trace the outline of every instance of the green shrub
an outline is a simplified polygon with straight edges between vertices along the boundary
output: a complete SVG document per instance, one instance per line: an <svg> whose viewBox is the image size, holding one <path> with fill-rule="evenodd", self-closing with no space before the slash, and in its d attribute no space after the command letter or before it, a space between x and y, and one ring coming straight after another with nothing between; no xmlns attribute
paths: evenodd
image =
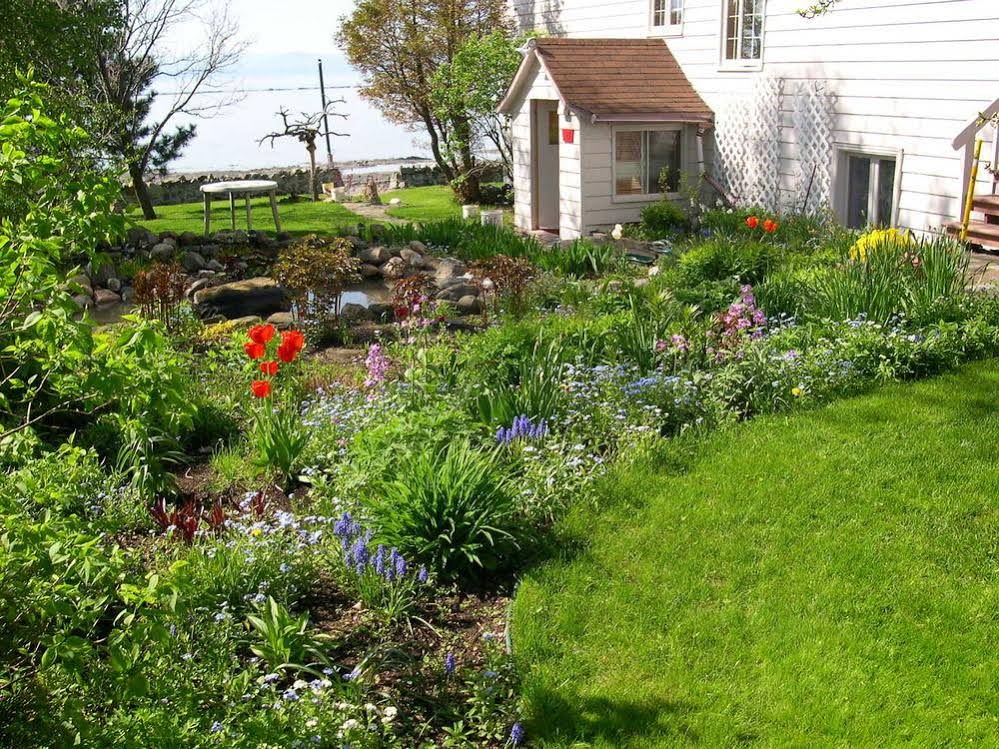
<svg viewBox="0 0 999 749"><path fill-rule="evenodd" d="M606 273L621 262L612 244L599 244L587 239L577 239L565 246L556 245L538 248L531 256L532 261L546 271L561 273L574 278L595 277Z"/></svg>
<svg viewBox="0 0 999 749"><path fill-rule="evenodd" d="M683 285L692 287L704 282L719 281L735 278L741 283L755 284L762 280L766 273L778 261L778 251L773 246L753 241L722 237L710 239L695 245L680 257L678 265L680 274L679 279Z"/></svg>
<svg viewBox="0 0 999 749"><path fill-rule="evenodd" d="M444 449L427 449L403 456L395 465L396 478L382 484L368 505L376 530L376 538L406 555L426 563L448 578L472 578L510 563L512 554L518 547L519 522L510 481L493 454L476 450L466 440L454 440Z"/></svg>
<svg viewBox="0 0 999 749"><path fill-rule="evenodd" d="M531 355L518 360L509 379L491 378L484 383L474 396L475 410L482 423L492 426L509 424L517 417L523 415L536 419L550 419L557 414L564 399L560 381L560 374L567 355L559 340L548 342L538 340Z"/></svg>
<svg viewBox="0 0 999 749"><path fill-rule="evenodd" d="M656 238L671 236L686 230L689 226L689 221L682 208L673 201L661 200L644 207L641 212L641 219L642 227L647 237Z"/></svg>

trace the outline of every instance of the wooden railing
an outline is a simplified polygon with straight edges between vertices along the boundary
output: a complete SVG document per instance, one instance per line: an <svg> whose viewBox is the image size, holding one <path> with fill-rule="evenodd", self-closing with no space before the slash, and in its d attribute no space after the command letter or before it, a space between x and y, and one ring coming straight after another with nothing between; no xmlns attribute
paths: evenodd
<svg viewBox="0 0 999 749"><path fill-rule="evenodd" d="M965 205L969 196L969 187L973 193L974 188L970 183L972 172L975 165L975 143L981 130L989 124L992 118L999 113L999 98L984 110L956 137L952 143L954 150L964 149L961 206ZM999 169L999 128L996 128L993 138L991 166L993 177L991 192L995 196L999 191L999 177L996 173Z"/></svg>

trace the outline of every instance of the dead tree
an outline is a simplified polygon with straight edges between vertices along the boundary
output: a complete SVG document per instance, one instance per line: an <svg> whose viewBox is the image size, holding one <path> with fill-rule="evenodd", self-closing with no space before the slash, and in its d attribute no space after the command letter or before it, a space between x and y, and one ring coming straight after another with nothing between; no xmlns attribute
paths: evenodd
<svg viewBox="0 0 999 749"><path fill-rule="evenodd" d="M298 119L291 120L289 112L282 107L277 114L282 118L283 130L266 135L259 140L260 145L269 140L272 149L276 140L280 138L291 137L295 138L304 144L309 155L310 169L310 182L313 202L317 202L319 198L319 190L316 161L317 140L328 135L345 137L349 134L322 129L322 124L329 117L338 117L346 119L347 115L333 111L333 105L346 103L343 99L329 101L324 111L309 113L300 113Z"/></svg>

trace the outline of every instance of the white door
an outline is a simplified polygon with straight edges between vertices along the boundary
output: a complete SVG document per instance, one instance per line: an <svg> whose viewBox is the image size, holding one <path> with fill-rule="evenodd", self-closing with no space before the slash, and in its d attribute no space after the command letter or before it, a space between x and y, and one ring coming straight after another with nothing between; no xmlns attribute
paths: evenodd
<svg viewBox="0 0 999 749"><path fill-rule="evenodd" d="M533 203L535 228L556 232L559 232L559 132L558 101L533 100L534 180Z"/></svg>

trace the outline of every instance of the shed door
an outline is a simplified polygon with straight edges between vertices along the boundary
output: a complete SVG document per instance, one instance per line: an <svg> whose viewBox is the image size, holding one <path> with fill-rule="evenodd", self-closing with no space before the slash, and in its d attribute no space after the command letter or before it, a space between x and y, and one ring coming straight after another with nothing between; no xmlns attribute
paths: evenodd
<svg viewBox="0 0 999 749"><path fill-rule="evenodd" d="M535 228L558 233L560 224L559 197L559 122L557 101L537 100L532 102L534 106L533 126L534 154L534 179L533 202Z"/></svg>

